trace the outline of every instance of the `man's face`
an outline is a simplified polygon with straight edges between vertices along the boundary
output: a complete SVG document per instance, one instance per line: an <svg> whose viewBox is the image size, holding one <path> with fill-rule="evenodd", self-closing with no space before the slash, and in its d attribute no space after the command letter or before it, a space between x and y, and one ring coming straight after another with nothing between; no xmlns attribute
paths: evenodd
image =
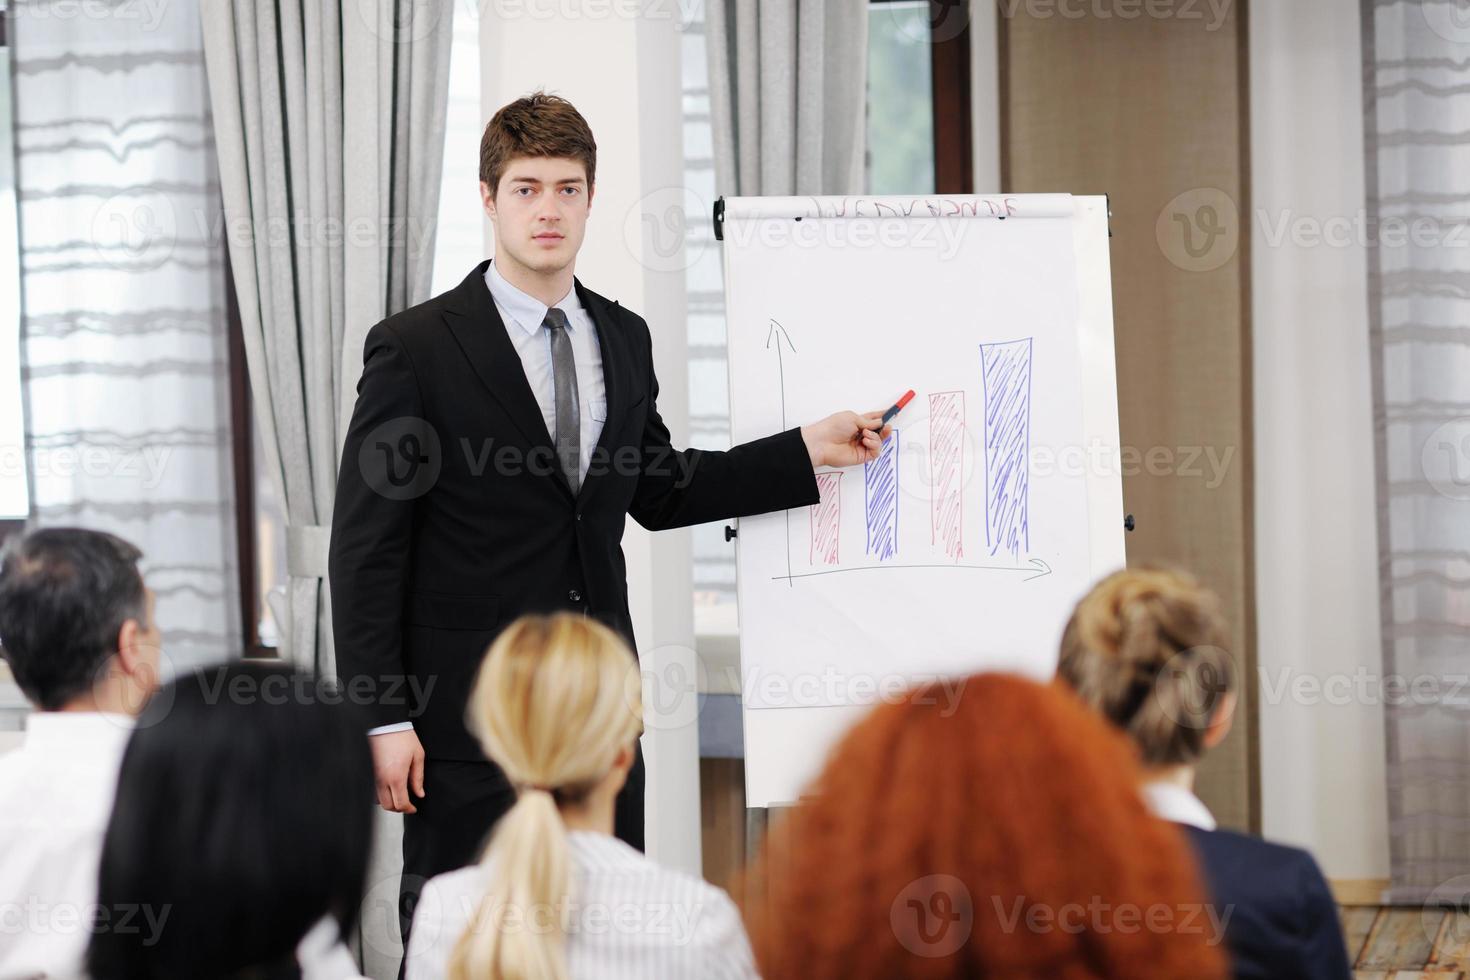
<svg viewBox="0 0 1470 980"><path fill-rule="evenodd" d="M481 182L482 203L496 230L496 255L506 253L516 262L537 273L554 273L572 265L583 241L592 195L582 162L568 158L516 157L506 167L492 199L487 183Z"/></svg>

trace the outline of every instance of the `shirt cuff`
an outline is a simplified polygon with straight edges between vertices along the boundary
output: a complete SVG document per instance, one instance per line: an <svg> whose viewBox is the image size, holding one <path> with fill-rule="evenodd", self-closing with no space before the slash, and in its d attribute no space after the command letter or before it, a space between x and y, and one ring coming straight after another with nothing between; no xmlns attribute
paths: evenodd
<svg viewBox="0 0 1470 980"><path fill-rule="evenodd" d="M371 729L366 733L370 736L413 730L413 726L412 722L403 722L376 727Z"/></svg>

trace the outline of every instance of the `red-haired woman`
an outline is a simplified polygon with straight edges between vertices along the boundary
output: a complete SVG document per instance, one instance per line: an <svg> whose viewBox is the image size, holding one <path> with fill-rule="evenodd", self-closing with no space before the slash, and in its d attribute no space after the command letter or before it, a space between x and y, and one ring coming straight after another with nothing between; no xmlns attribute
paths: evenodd
<svg viewBox="0 0 1470 980"><path fill-rule="evenodd" d="M1123 737L1062 690L1003 675L979 675L956 686L930 685L875 710L838 745L812 789L814 798L793 810L774 832L746 882L746 917L759 969L767 980L956 977L1139 980L1208 980L1225 976L1219 924L1212 919L1180 830L1150 815L1139 796L1135 757Z"/></svg>

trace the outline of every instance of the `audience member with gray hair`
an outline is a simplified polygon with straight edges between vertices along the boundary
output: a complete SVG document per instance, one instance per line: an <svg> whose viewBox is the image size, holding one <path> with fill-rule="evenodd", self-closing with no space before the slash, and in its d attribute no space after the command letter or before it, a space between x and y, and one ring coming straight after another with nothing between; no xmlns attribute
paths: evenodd
<svg viewBox="0 0 1470 980"><path fill-rule="evenodd" d="M138 569L139 549L109 533L71 528L36 530L12 539L0 557L0 653L33 708L21 747L0 757L0 906L15 910L0 926L0 979L78 975L95 918L98 865L104 829L112 806L119 763L136 716L157 684L161 652L153 598Z"/></svg>

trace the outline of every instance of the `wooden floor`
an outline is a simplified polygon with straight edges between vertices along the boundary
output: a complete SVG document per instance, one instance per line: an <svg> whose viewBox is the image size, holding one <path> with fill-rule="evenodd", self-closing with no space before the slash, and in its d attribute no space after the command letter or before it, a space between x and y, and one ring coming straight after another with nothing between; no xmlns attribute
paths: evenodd
<svg viewBox="0 0 1470 980"><path fill-rule="evenodd" d="M1470 980L1470 916L1462 910L1403 907L1349 906L1341 910L1342 924L1356 980Z"/></svg>

